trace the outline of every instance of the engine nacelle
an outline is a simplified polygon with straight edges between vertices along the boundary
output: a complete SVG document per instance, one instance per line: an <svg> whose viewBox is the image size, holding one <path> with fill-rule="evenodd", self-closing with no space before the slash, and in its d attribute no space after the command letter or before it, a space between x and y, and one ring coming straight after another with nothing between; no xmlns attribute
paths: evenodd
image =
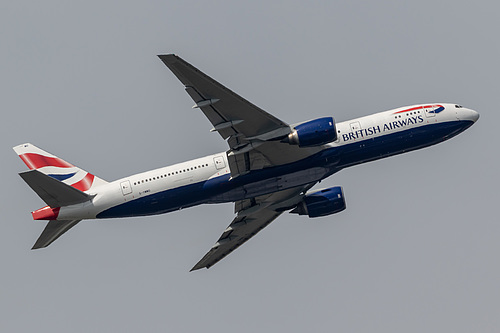
<svg viewBox="0 0 500 333"><path fill-rule="evenodd" d="M298 145L301 147L319 146L336 140L337 136L336 128L334 120L332 117L325 117L309 121L295 126L292 131L285 140L290 144Z"/></svg>
<svg viewBox="0 0 500 333"><path fill-rule="evenodd" d="M306 194L302 201L289 213L293 213L301 215L307 215L310 217L319 217L334 214L344 210L346 207L345 199L343 193L342 187L338 186L336 187L328 188L316 191L309 194Z"/></svg>

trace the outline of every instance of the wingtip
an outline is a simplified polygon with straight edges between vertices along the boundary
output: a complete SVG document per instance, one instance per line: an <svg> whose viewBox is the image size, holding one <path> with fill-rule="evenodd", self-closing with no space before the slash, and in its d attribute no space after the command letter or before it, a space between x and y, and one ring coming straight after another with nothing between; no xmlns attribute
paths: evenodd
<svg viewBox="0 0 500 333"><path fill-rule="evenodd" d="M190 271L190 272L202 269L203 268L209 269L210 266L199 266L198 264L194 266Z"/></svg>
<svg viewBox="0 0 500 333"><path fill-rule="evenodd" d="M40 244L40 242L38 239L36 243L35 243L31 249L31 250L35 250L47 247L49 245Z"/></svg>
<svg viewBox="0 0 500 333"><path fill-rule="evenodd" d="M176 54L172 53L168 53L170 54L161 54L157 55L162 61L174 59L179 58Z"/></svg>

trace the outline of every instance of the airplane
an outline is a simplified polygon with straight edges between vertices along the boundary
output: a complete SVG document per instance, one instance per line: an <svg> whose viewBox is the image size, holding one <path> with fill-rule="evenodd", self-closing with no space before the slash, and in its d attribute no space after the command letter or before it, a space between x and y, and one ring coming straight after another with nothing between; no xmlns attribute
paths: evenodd
<svg viewBox="0 0 500 333"><path fill-rule="evenodd" d="M34 245L33 250L46 247L82 220L132 217L162 214L198 205L233 202L235 217L214 245L190 271L211 267L258 233L285 211L314 218L328 216L342 211L347 207L342 186L311 190L317 183L345 168L430 146L446 140L464 131L478 120L480 114L459 104L441 103L429 103L403 107L337 123L332 117L322 117L291 125L273 116L241 97L174 54L158 56L181 82L194 102L193 108L200 109L212 124L211 132L216 132L230 145L227 151L108 182L29 143L23 144L13 148L30 170L18 174L48 206L32 212L33 219L49 221Z"/></svg>

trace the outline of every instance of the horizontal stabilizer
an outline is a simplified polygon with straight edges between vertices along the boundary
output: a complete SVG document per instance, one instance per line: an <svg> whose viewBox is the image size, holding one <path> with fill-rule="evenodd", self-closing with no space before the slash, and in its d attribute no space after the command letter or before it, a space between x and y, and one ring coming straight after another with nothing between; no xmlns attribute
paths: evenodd
<svg viewBox="0 0 500 333"><path fill-rule="evenodd" d="M46 247L49 245L79 222L82 220L62 220L60 221L56 220L52 220L48 222L48 223L42 233L37 240L32 249L37 249Z"/></svg>
<svg viewBox="0 0 500 333"><path fill-rule="evenodd" d="M46 204L53 208L71 205L81 203L92 199L92 196L85 193L73 187L51 177L35 169L20 173L19 174L23 179L39 196Z"/></svg>

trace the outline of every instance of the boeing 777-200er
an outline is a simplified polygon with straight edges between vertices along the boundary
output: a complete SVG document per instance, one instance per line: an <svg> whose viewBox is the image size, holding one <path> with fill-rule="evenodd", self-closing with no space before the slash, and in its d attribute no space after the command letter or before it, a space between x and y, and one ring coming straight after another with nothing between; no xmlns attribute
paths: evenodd
<svg viewBox="0 0 500 333"><path fill-rule="evenodd" d="M177 56L170 54L158 56L181 82L195 103L193 108L199 108L213 125L212 132L217 132L230 145L227 151L108 182L28 143L13 148L30 170L19 174L47 205L31 213L34 220L50 220L32 249L46 247L83 219L118 218L162 214L201 204L234 202L236 216L209 251L192 269L209 268L251 238L285 211L314 218L338 213L346 208L343 190L340 186L310 191L315 184L344 168L437 144L464 131L478 120L479 113L456 104L440 103L429 103L404 107L338 123L330 116L290 125L259 108L203 73Z"/></svg>

